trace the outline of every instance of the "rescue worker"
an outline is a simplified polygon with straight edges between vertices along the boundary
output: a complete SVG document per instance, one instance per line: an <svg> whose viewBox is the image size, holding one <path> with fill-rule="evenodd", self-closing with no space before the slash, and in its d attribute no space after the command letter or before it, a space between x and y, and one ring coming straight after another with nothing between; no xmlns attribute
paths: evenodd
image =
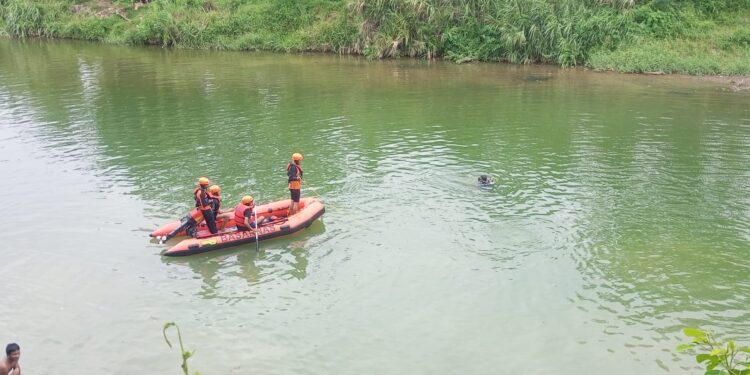
<svg viewBox="0 0 750 375"><path fill-rule="evenodd" d="M194 191L195 206L201 213L208 227L211 234L217 234L217 230L215 221L215 217L209 196L208 187L210 183L209 179L205 177L199 178L199 184Z"/></svg>
<svg viewBox="0 0 750 375"><path fill-rule="evenodd" d="M223 230L226 226L227 222L232 218L232 212L230 211L221 212L221 188L217 185L211 185L208 190L210 204L213 212L214 216L216 222L221 222L219 230Z"/></svg>
<svg viewBox="0 0 750 375"><path fill-rule="evenodd" d="M248 231L256 228L256 219L254 209L255 205L253 196L247 195L242 197L240 203L235 207L234 214L235 225L236 225L238 231Z"/></svg>
<svg viewBox="0 0 750 375"><path fill-rule="evenodd" d="M291 200L291 204L289 209L288 216L291 216L298 211L301 192L301 185L303 174L302 168L300 164L304 157L299 153L294 153L292 156L292 160L287 166L288 185L290 192Z"/></svg>

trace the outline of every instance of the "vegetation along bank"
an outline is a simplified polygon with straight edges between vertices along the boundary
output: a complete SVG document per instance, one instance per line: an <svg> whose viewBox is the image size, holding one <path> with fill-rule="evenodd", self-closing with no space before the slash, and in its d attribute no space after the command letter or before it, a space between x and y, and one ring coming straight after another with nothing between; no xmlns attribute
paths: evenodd
<svg viewBox="0 0 750 375"><path fill-rule="evenodd" d="M130 45L158 45L181 48L204 48L235 50L314 51L362 55L372 58L408 57L425 58L443 58L457 62L478 61L502 61L514 63L551 63L565 66L580 65L599 70L716 75L750 75L750 0L400 0L138 0L0 0L0 32L8 38L44 37L80 39Z"/></svg>

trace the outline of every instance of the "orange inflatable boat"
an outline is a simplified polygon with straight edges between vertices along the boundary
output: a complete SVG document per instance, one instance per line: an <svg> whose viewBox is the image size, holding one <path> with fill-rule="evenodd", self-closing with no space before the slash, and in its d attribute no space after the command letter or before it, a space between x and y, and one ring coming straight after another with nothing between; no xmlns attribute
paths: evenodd
<svg viewBox="0 0 750 375"><path fill-rule="evenodd" d="M290 200L282 200L278 201L256 206L255 211L259 218L270 216L286 216L286 212L290 204ZM177 229L173 236L168 237L187 236L184 225L188 215L181 220L171 222L161 226L149 234L149 236L157 239L161 239ZM313 198L301 198L299 204L300 210L316 199ZM201 222L196 228L198 232L208 231L205 222ZM225 226L227 228L235 226L233 215ZM233 212L233 207L228 210ZM203 220L201 216L200 220Z"/></svg>
<svg viewBox="0 0 750 375"><path fill-rule="evenodd" d="M308 227L325 212L325 206L314 198L302 198L299 204L299 211L290 217L286 217L290 200L278 201L263 205L256 206L255 210L259 218L273 216L278 219L262 225L257 229L257 241L260 241L293 234ZM254 243L256 239L256 231L238 231L234 225L234 221L230 220L226 225L224 230L212 236L203 222L196 229L196 238L184 239L161 254L167 256L183 256L201 253L243 244ZM185 235L184 227L184 221L175 221L160 227L149 235L155 238L162 238L177 229L176 236Z"/></svg>

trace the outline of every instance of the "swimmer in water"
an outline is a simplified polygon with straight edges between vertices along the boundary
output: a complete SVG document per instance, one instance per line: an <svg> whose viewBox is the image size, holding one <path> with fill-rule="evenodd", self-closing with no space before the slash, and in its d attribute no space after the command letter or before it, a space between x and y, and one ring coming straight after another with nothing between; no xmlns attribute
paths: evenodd
<svg viewBox="0 0 750 375"><path fill-rule="evenodd" d="M496 181L497 180L493 177L489 177L488 175L480 175L477 180L477 184L479 188L484 189L490 189L494 188Z"/></svg>

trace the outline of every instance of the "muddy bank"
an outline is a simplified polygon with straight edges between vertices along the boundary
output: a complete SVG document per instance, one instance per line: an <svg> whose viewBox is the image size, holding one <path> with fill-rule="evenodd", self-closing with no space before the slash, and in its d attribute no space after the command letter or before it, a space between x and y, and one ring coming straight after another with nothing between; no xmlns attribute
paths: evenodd
<svg viewBox="0 0 750 375"><path fill-rule="evenodd" d="M690 79L695 79L703 81L712 82L720 84L727 87L729 89L734 92L750 92L750 77L746 76L683 76Z"/></svg>

